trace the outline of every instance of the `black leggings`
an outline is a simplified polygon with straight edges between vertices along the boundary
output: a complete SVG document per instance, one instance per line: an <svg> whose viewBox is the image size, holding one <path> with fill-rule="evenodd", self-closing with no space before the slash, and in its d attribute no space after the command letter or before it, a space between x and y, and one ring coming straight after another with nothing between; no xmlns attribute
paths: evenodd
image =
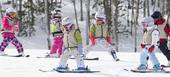
<svg viewBox="0 0 170 77"><path fill-rule="evenodd" d="M164 55L165 55L169 62L170 60L170 50L168 50L167 41L166 41L162 43L160 43L159 48Z"/></svg>

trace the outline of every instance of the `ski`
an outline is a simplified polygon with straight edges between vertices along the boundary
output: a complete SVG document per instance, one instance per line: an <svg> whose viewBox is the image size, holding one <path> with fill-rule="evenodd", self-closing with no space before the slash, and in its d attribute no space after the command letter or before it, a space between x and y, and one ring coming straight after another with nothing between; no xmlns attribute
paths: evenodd
<svg viewBox="0 0 170 77"><path fill-rule="evenodd" d="M46 69L48 70L43 69L39 69L39 71L44 72L52 72L65 73L96 73L101 71L90 71L92 70L82 71L75 70L73 69L74 70L61 71L57 71L54 69Z"/></svg>
<svg viewBox="0 0 170 77"><path fill-rule="evenodd" d="M84 60L99 60L99 58L97 57L93 58L84 58ZM69 58L72 59L76 59L74 58Z"/></svg>
<svg viewBox="0 0 170 77"><path fill-rule="evenodd" d="M56 70L53 69L48 69L50 70L45 69L47 70L43 69L38 69L39 71L44 72L54 72Z"/></svg>
<svg viewBox="0 0 170 77"><path fill-rule="evenodd" d="M58 57L50 57L44 56L40 56L35 58L60 58Z"/></svg>
<svg viewBox="0 0 170 77"><path fill-rule="evenodd" d="M165 65L161 65L161 67L166 68L168 68L169 67L170 69L170 66Z"/></svg>
<svg viewBox="0 0 170 77"><path fill-rule="evenodd" d="M63 73L97 73L101 71L90 71L92 70L82 71L73 70L69 70L67 71L58 71L56 72Z"/></svg>
<svg viewBox="0 0 170 77"><path fill-rule="evenodd" d="M168 70L160 69L162 70L155 71L151 69L143 70L131 69L125 69L123 70L128 71L136 73L170 73L170 71Z"/></svg>
<svg viewBox="0 0 170 77"><path fill-rule="evenodd" d="M30 57L30 55L24 55L26 56L18 55L4 55L7 57Z"/></svg>

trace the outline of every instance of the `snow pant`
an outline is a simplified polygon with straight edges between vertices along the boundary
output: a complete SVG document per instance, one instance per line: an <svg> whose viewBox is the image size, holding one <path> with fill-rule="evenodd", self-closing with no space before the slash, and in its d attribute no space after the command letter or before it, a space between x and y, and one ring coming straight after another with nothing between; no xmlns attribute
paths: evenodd
<svg viewBox="0 0 170 77"><path fill-rule="evenodd" d="M169 62L170 60L170 50L169 50L167 45L167 41L166 41L164 42L163 42L159 44L159 48L164 55L165 55Z"/></svg>
<svg viewBox="0 0 170 77"><path fill-rule="evenodd" d="M58 54L59 57L62 53L63 41L63 37L61 36L55 36L57 37L53 37L53 41L52 46L50 50L50 54Z"/></svg>
<svg viewBox="0 0 170 77"><path fill-rule="evenodd" d="M60 60L59 65L59 67L67 67L67 60L72 56L73 56L77 59L75 59L77 64L77 67L85 67L82 53L81 52L80 50L79 52L79 48L65 48Z"/></svg>
<svg viewBox="0 0 170 77"><path fill-rule="evenodd" d="M153 65L157 65L158 64L159 65L160 64L155 54L155 48L151 54L148 50L150 48L146 46L145 49L144 47L140 55L140 64L143 64L147 66L147 59L146 59L148 55L149 57L149 58L151 61Z"/></svg>
<svg viewBox="0 0 170 77"><path fill-rule="evenodd" d="M104 39L102 38L99 38L95 39L96 44L93 46L89 46L84 49L84 54L87 55L88 54L90 50L95 50L99 48L102 50L105 50L109 52L113 57L114 58L116 58L117 60L116 51L115 49L111 44L107 43L108 42ZM113 54L114 52L114 56Z"/></svg>
<svg viewBox="0 0 170 77"><path fill-rule="evenodd" d="M5 48L9 45L10 41L17 49L18 53L22 53L23 51L23 47L21 43L19 42L15 36L7 36L9 37L5 36L4 35L3 40L0 46L0 52L4 52Z"/></svg>

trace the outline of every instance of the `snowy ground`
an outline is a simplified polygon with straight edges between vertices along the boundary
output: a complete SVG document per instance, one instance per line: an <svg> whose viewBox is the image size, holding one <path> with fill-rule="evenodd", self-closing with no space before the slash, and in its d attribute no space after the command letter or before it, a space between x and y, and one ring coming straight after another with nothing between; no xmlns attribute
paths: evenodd
<svg viewBox="0 0 170 77"><path fill-rule="evenodd" d="M123 68L133 68L137 66L139 61L138 62L139 57L139 53L129 52L121 52L117 53L121 61L117 62L113 61L112 57L107 53L109 52L90 52L88 56L89 57L99 57L99 61L85 61L86 64L91 70L100 71L99 73L81 74L75 74L69 73L71 74L66 74L54 72L41 72L37 70L40 69L46 69L48 70L58 66L59 59L35 58L37 56L43 56L49 50L40 50L26 49L25 52L26 54L30 54L32 56L28 58L22 58L24 57L19 58L9 57L0 57L0 77L169 77L170 75L165 73L144 73L146 74L140 73L135 73L124 71ZM155 54L158 56L161 63L161 64L165 64L167 63L165 57L159 52ZM75 61L73 60L69 60L68 63L70 68L75 68ZM16 54L16 50L14 49L8 49L6 51L8 52L5 52L12 55Z"/></svg>

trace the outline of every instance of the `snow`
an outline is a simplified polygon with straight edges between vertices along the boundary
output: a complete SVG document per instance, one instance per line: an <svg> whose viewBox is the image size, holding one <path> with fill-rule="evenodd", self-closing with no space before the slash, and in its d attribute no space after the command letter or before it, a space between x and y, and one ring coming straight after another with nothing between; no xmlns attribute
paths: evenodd
<svg viewBox="0 0 170 77"><path fill-rule="evenodd" d="M130 51L133 51L134 45L134 38L130 36L127 37L122 35L119 36L119 47L119 51L117 54L121 61L117 62L115 62L109 54L108 52L104 51L93 51L88 54L88 57L99 57L99 61L85 61L85 64L92 70L96 71L100 71L99 73L83 74L70 74L64 73L66 74L54 72L46 72L46 73L38 71L38 69L42 69L49 70L58 66L59 61L58 57L57 59L53 58L49 59L50 58L35 58L38 56L44 56L50 50L47 50L47 32L44 32L44 31L46 27L45 23L42 17L45 17L42 15L38 15L36 20L35 27L36 31L35 36L29 37L18 37L19 40L23 45L25 52L25 54L29 54L32 56L28 58L21 57L21 58L8 57L4 57L0 56L0 77L51 77L169 77L169 74L163 73L134 73L123 70L123 68L127 68L129 69L137 67L139 63L139 58L140 52L135 53ZM63 17L69 16L73 18L74 19L75 17L73 5L70 1L71 0L64 0L63 3L63 7L61 8L63 15ZM17 50L10 44L10 46L4 51L8 54L12 55L16 55L17 54ZM85 39L85 30L84 30L86 26L85 21L79 21L79 25L84 41ZM161 64L167 64L167 61L165 57L162 53L158 52L156 54ZM70 68L76 68L76 64L74 60L69 60L68 63ZM76 5L78 16L78 20L80 15L79 3L77 3ZM141 30L138 30L138 44L141 40ZM85 14L86 8L85 6L83 9L84 14L84 18L86 18ZM10 6L4 5L3 9ZM142 51L141 50L138 45L138 51ZM94 13L94 9L90 11L92 12L90 13ZM139 21L143 18L141 17L140 16ZM137 29L141 29L141 25L140 27ZM121 22L125 22L127 21L123 21ZM2 39L1 36L0 39ZM82 42L85 43L85 41Z"/></svg>
<svg viewBox="0 0 170 77"><path fill-rule="evenodd" d="M125 68L127 68L128 69L137 67L139 63L139 58L140 52L136 53L132 52L118 52L117 54L120 59L120 61L118 62L114 61L109 53L105 51L101 51L99 52L95 51L91 51L88 55L88 57L99 57L99 60L97 61L89 61L85 60L85 64L89 66L87 67L95 71L101 71L98 73L83 73L85 74L77 73L59 73L54 71L52 72L42 72L38 70L40 69L49 70L58 66L59 59L57 58L35 58L38 56L44 56L47 51L48 53L48 50L30 49L26 49L25 52L25 54L29 54L32 56L28 58L20 57L20 58L0 56L0 76L3 77L169 77L169 74L163 73L134 73L123 70ZM166 59L163 55L162 53L157 52L156 54L161 64L165 64L167 63ZM75 60L70 59L68 62L70 68L76 68L76 64ZM6 52L8 54L13 55L17 54L17 51L14 49L7 49Z"/></svg>

